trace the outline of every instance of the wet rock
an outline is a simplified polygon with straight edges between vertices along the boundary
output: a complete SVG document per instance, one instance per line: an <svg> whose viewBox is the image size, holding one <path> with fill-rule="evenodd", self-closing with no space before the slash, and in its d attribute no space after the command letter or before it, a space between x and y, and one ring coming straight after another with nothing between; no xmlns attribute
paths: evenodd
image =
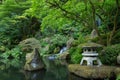
<svg viewBox="0 0 120 80"><path fill-rule="evenodd" d="M118 74L120 73L120 68L119 67L109 66L99 66L101 67L93 66L81 66L78 64L70 64L68 67L70 72L73 73L78 76L86 78L91 78L96 79L100 78L101 79L114 77Z"/></svg>
<svg viewBox="0 0 120 80"><path fill-rule="evenodd" d="M43 69L44 67L43 60L42 62L42 57L41 57L37 48L36 47L32 53L28 53L26 56L26 62L24 68L25 70L32 71L40 69Z"/></svg>
<svg viewBox="0 0 120 80"><path fill-rule="evenodd" d="M67 51L63 52L62 54L58 54L57 57L59 59L67 59L69 55L69 52Z"/></svg>
<svg viewBox="0 0 120 80"><path fill-rule="evenodd" d="M19 43L19 45L21 48L23 52L32 52L34 48L36 48L40 49L41 47L39 40L38 40L34 38L29 38L25 40L24 40Z"/></svg>

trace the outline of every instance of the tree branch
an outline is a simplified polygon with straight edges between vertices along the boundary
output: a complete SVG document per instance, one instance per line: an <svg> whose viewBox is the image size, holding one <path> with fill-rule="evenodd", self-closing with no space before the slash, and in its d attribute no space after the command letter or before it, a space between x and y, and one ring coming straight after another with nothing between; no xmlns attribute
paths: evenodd
<svg viewBox="0 0 120 80"><path fill-rule="evenodd" d="M54 8L59 8L63 13L64 17L65 15L66 17L71 19L74 20L79 23L83 22L83 24L88 23L88 22L81 18L80 19L80 15L73 12L71 12L65 9L61 6L60 5L59 3L58 3L54 0L54 3L47 0L46 2L52 6L56 7Z"/></svg>
<svg viewBox="0 0 120 80"><path fill-rule="evenodd" d="M114 17L114 24L112 32L111 32L109 40L108 45L111 45L111 42L116 31L117 23L117 19L119 11L119 2L120 1L116 0L117 9L116 13Z"/></svg>

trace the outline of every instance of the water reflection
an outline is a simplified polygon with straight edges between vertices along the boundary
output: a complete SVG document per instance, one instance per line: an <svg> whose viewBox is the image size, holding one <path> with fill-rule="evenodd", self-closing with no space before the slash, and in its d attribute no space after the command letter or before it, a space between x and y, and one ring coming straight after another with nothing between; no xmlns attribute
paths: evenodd
<svg viewBox="0 0 120 80"><path fill-rule="evenodd" d="M0 80L25 80L24 77L25 76L16 69L14 68L9 67L11 68L3 69L5 70L0 70Z"/></svg>
<svg viewBox="0 0 120 80"><path fill-rule="evenodd" d="M64 60L51 60L53 61L46 59L44 59L44 62L46 66L46 69L42 70L36 71L31 72L17 69L12 67L2 70L0 70L0 80L86 80L72 75L70 74L69 74L67 66L67 62Z"/></svg>
<svg viewBox="0 0 120 80"><path fill-rule="evenodd" d="M46 70L35 71L33 72L26 71L24 72L25 78L25 80L68 80L68 72L67 67L65 61L63 61L53 60L55 61L51 60L53 61L46 59L44 60L46 65ZM62 66L61 64L62 62Z"/></svg>
<svg viewBox="0 0 120 80"><path fill-rule="evenodd" d="M26 80L44 80L45 70L41 70L39 71L35 71L31 72L27 71L24 71L25 79Z"/></svg>
<svg viewBox="0 0 120 80"><path fill-rule="evenodd" d="M67 64L65 60L64 61L62 60L58 60L52 61L54 60L51 61L47 59L45 60L46 68L46 72L44 80L68 80L68 72L67 65L65 64Z"/></svg>
<svg viewBox="0 0 120 80"><path fill-rule="evenodd" d="M56 60L51 60L53 61L46 59L44 59L45 65L46 65L46 69L37 71L30 72L28 71L20 70L16 68L10 66L10 67L6 69L7 68L5 68L1 70L0 71L0 80L11 80L9 79L16 80L68 80L68 72L66 64L68 64L64 61ZM0 65L1 66L2 66L4 65Z"/></svg>
<svg viewBox="0 0 120 80"><path fill-rule="evenodd" d="M70 74L69 79L70 80L94 80L92 79L87 79L80 77L77 76L73 74Z"/></svg>

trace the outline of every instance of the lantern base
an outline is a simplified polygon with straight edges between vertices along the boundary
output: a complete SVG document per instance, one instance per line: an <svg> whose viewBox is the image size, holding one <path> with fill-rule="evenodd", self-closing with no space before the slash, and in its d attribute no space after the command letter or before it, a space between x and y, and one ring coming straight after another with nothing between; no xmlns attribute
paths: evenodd
<svg viewBox="0 0 120 80"><path fill-rule="evenodd" d="M102 64L99 58L97 57L83 57L80 63L80 65L84 65L93 66L94 65L101 66Z"/></svg>

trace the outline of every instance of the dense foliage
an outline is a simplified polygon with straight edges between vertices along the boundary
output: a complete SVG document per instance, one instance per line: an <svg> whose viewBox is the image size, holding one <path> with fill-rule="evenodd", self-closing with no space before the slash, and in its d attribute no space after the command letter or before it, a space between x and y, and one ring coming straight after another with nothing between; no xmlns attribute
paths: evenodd
<svg viewBox="0 0 120 80"><path fill-rule="evenodd" d="M116 44L116 45L109 46L104 49L101 53L101 56L100 57L103 64L110 65L117 65L117 57L119 53L120 55L120 44Z"/></svg>
<svg viewBox="0 0 120 80"><path fill-rule="evenodd" d="M16 57L17 55L20 56L20 52L16 47L17 45L18 47L19 42L25 39L32 37L34 37L40 40L42 46L41 51L42 55L47 54L56 53L60 52L55 50L60 49L64 46L65 46L67 41L70 37L74 38L76 42L75 41L76 44L69 49L69 50L71 57L71 61L75 63L79 62L81 58L81 51L78 46L81 44L90 40L90 32L94 29L96 30L96 34L99 36L94 39L91 40L93 41L102 44L106 46L110 46L114 44L119 44L120 42L120 4L119 0L2 0L0 3L0 54L5 55L6 57L10 55L8 53L12 54L12 51L16 51L18 50L19 52L15 52ZM105 59L109 59L115 54L116 57L119 53L118 52L109 54L112 51L108 51L104 57L105 58L101 58L104 63L109 65L111 61L115 61L115 59L110 60L108 64L105 61ZM49 38L50 42L45 42L44 40L45 38ZM109 49L105 48L105 50L109 50ZM117 48L119 47L118 45Z"/></svg>
<svg viewBox="0 0 120 80"><path fill-rule="evenodd" d="M6 68L9 68L11 66L18 67L16 68L21 67L22 64L23 66L23 61L20 60L24 60L24 58L25 54L21 51L19 47L15 47L17 48L13 48L12 50L9 50L2 54L0 54L1 62L8 65L6 65Z"/></svg>

